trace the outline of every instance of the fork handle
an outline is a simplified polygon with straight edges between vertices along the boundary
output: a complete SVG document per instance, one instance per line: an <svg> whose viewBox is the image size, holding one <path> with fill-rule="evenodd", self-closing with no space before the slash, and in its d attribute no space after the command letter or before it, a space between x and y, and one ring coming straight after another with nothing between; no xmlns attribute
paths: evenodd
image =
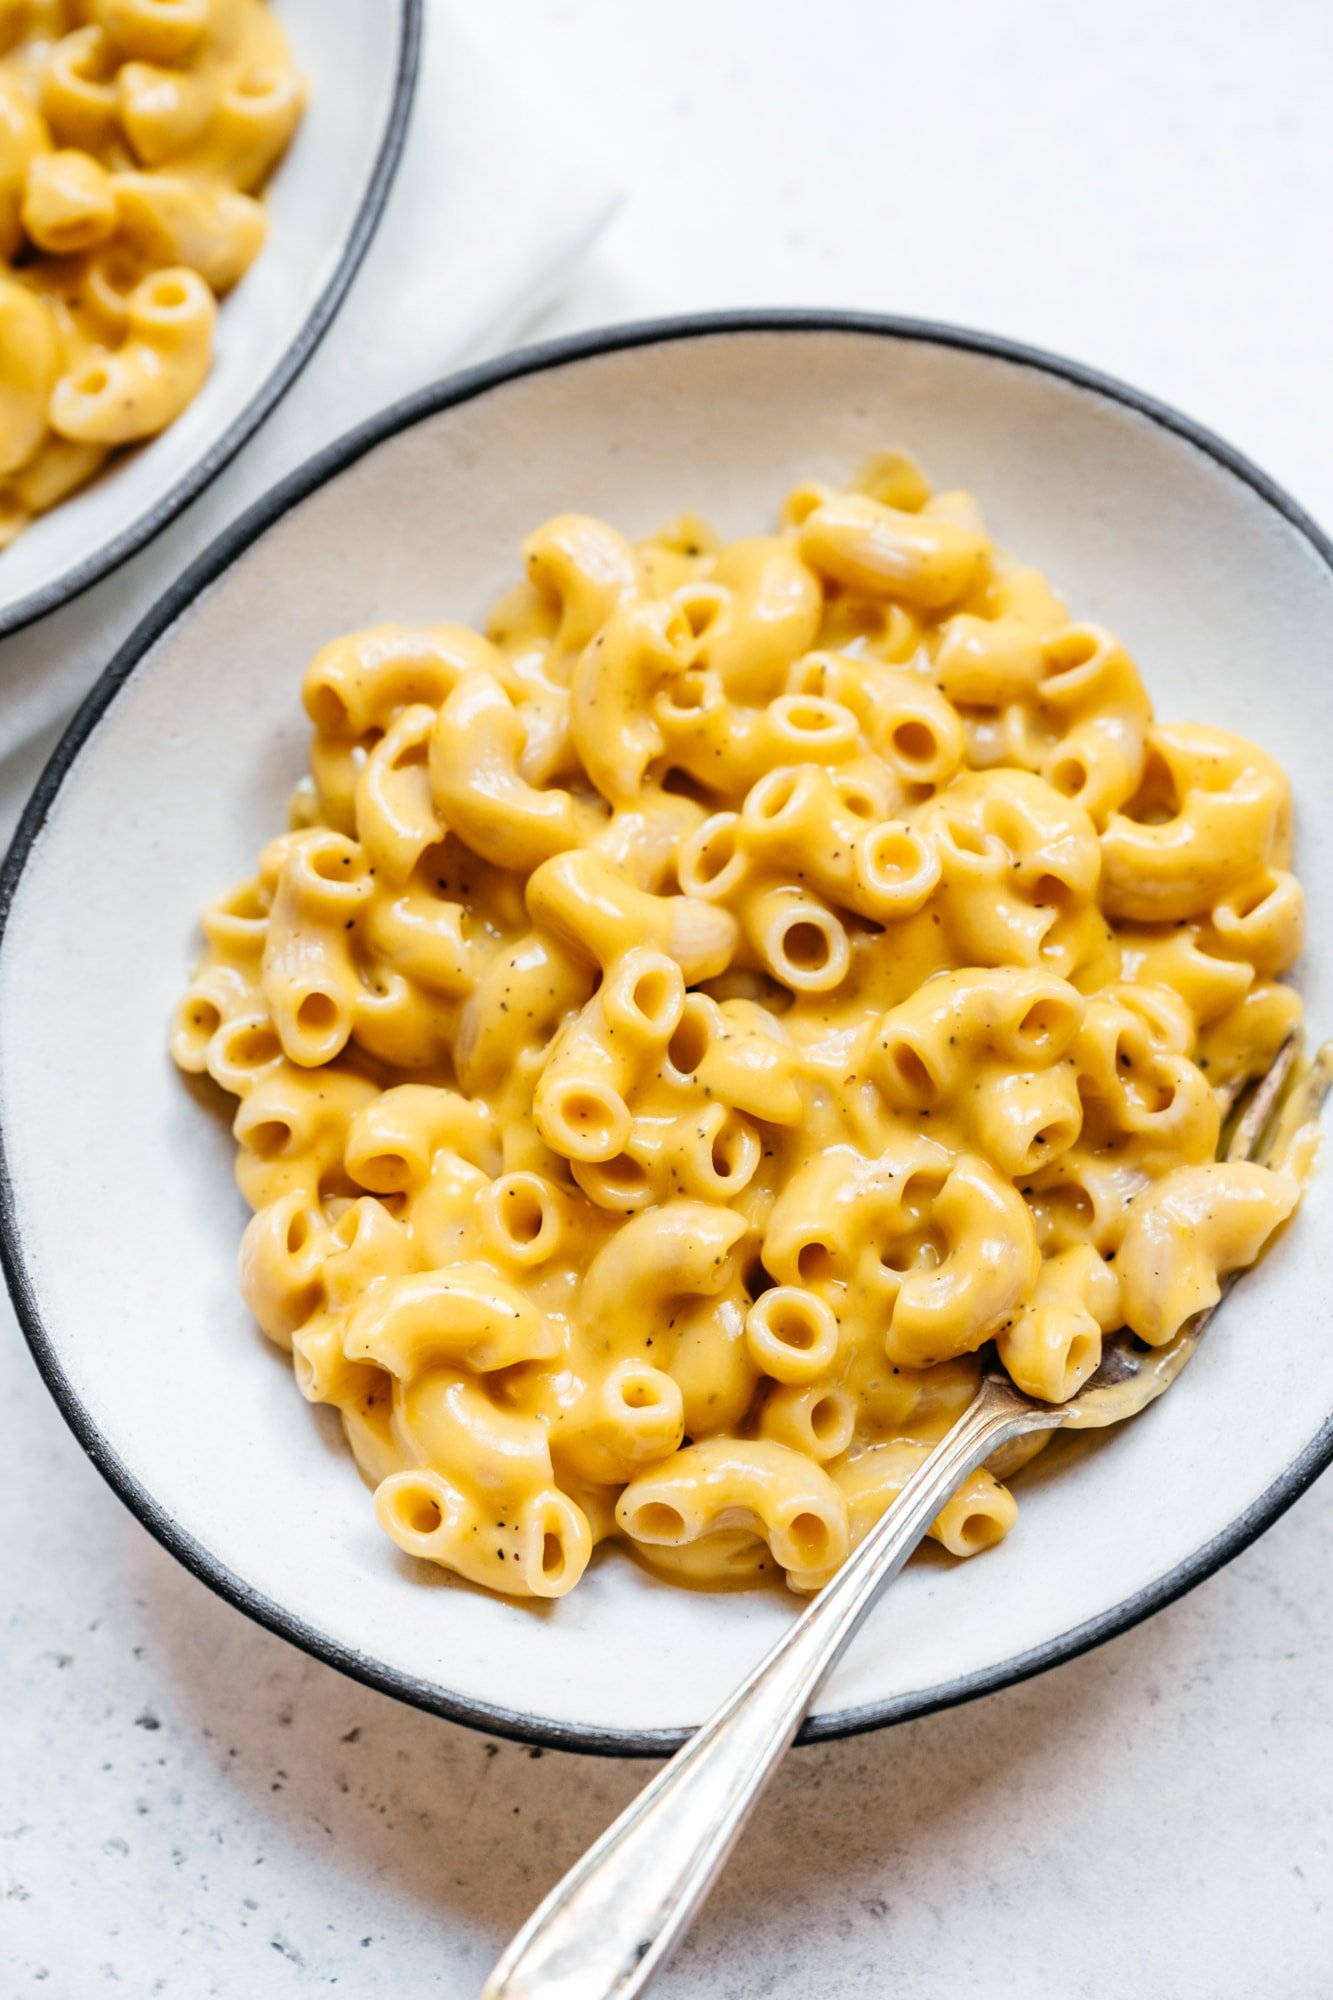
<svg viewBox="0 0 1333 2000"><path fill-rule="evenodd" d="M959 1485L998 1445L1025 1432L1058 1426L1058 1412L1036 1409L1005 1382L986 1379L967 1410L906 1483L896 1501L787 1633L543 1901L506 1950L485 1985L481 2000L632 2000L646 1989L699 1908L826 1677L884 1587L895 1577Z"/></svg>

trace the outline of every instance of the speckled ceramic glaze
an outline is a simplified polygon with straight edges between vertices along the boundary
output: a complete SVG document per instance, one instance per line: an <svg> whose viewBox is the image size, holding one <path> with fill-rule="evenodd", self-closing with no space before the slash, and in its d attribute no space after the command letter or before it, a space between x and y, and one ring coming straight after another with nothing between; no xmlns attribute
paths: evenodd
<svg viewBox="0 0 1333 2000"><path fill-rule="evenodd" d="M515 575L521 535L557 509L599 512L635 536L689 506L735 536L772 520L785 488L803 476L839 480L874 446L911 447L938 483L976 492L997 539L1049 574L1078 614L1112 624L1135 654L1163 718L1202 718L1253 736L1287 765L1298 802L1298 866L1311 896L1311 943L1301 979L1314 1032L1333 1032L1332 552L1288 499L1219 443L1121 387L987 339L901 323L792 315L630 328L516 357L416 398L294 477L186 576L105 675L47 772L9 862L0 975L0 1133L4 1153L3 1230L11 1284L38 1361L68 1420L120 1494L179 1557L248 1612L373 1684L489 1729L591 1748L660 1750L704 1716L793 1614L782 1594L696 1595L654 1581L615 1549L602 1551L572 1598L534 1607L497 1600L406 1561L382 1537L331 1412L311 1410L238 1301L234 1260L243 1218L225 1125L166 1059L166 1022L190 961L199 904L249 869L303 767L306 729L296 694L304 662L330 635L383 618L476 620ZM1179 1387L1121 1434L1057 1446L1018 1481L1020 1523L1001 1548L963 1566L928 1552L890 1591L825 1689L808 1734L849 1732L987 1690L1065 1658L1154 1610L1236 1552L1293 1498L1333 1454L1333 1325L1327 1272L1333 1176L1322 1176L1294 1228L1229 1303Z"/></svg>
<svg viewBox="0 0 1333 2000"><path fill-rule="evenodd" d="M54 609L126 559L163 526L218 473L294 380L333 317L372 236L401 150L416 72L422 0L278 0L277 11L310 89L306 114L268 189L269 232L263 253L219 312L212 369L203 390L174 424L153 441L113 460L101 477L29 527L0 559L0 636Z"/></svg>

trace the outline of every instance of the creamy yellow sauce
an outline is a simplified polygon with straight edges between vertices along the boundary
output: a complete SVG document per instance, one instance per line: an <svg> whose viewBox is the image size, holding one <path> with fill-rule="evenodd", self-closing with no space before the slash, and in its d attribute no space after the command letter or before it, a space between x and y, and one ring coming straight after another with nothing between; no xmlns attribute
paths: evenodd
<svg viewBox="0 0 1333 2000"><path fill-rule="evenodd" d="M241 1250L243 1292L310 1398L337 1406L385 1529L402 1549L500 1592L559 1596L607 1538L678 1579L820 1586L972 1397L989 1342L1021 1388L1055 1404L1077 1395L1116 1327L1164 1348L1295 1207L1296 1177L1216 1158L1223 1111L1297 1026L1300 1003L1281 977L1301 950L1304 904L1290 866L1291 802L1284 774L1263 750L1206 724L1159 724L1132 658L1110 631L1074 620L1049 583L995 546L966 494L933 494L911 459L883 453L844 491L810 483L787 496L776 530L726 545L687 515L638 546L591 518L558 516L525 543L526 574L479 634L457 625L383 626L331 642L305 674L312 771L255 874L204 912L206 952L175 1018L173 1055L235 1095L239 1185L255 1211ZM932 1532L960 1556L992 1544L1013 1524L1013 1495L984 1469L950 1502Z"/></svg>
<svg viewBox="0 0 1333 2000"><path fill-rule="evenodd" d="M113 450L160 433L195 398L210 371L218 300L237 283L263 245L267 227L260 192L300 121L305 88L266 0L0 0L0 546L94 475Z"/></svg>

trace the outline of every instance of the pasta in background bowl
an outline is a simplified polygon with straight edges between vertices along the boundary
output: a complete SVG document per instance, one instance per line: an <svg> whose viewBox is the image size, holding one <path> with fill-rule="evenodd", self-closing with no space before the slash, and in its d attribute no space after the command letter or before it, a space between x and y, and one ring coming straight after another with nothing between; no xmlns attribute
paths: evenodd
<svg viewBox="0 0 1333 2000"><path fill-rule="evenodd" d="M58 606L139 548L220 470L298 374L333 315L368 243L397 163L415 76L420 0L153 0L15 0L0 10L0 249L8 266L0 275L0 635Z"/></svg>
<svg viewBox="0 0 1333 2000"><path fill-rule="evenodd" d="M331 1416L304 1410L234 1296L233 1248L241 1225L226 1136L166 1065L157 1036L179 990L182 942L199 907L271 838L306 759L294 680L335 633L450 617L480 627L532 525L571 508L648 539L688 501L729 540L750 536L791 488L842 485L872 436L908 439L941 480L979 493L996 543L1035 565L1079 617L1083 656L1056 663L1074 675L1099 657L1123 695L1137 683L1081 621L1118 630L1160 709L1257 742L1290 774L1311 928L1299 981L1312 1019L1329 1015L1325 854L1333 829L1318 762L1331 700L1319 674L1333 611L1331 556L1291 503L1214 443L1121 390L992 342L881 321L680 322L517 357L404 407L311 477L305 499L243 529L173 596L111 671L50 773L9 866L11 905L0 955L0 1129L10 1181L4 1216L7 1258L30 1339L65 1412L138 1513L200 1573L259 1617L352 1672L446 1713L547 1741L659 1750L710 1709L791 1615L782 1592L696 1593L607 1551L558 1605L544 1609L452 1582L386 1548ZM1176 1394L1104 1445L1058 1444L1023 1476L1021 1529L977 1562L909 1571L827 1687L810 1734L867 1726L1001 1684L1134 1622L1241 1547L1327 1460L1333 1371L1321 1272L1327 1177L1215 1329ZM917 1021L921 965L903 990L878 994L873 1017L899 1029L874 1060L910 1100L877 1112L926 1149L930 1124L971 1120L969 1150L1022 1203L1026 1164L995 1159L1022 1122L964 1106L935 1064L959 1026ZM1152 1072L1146 1114L1160 1116L1166 1068L1193 1135L1141 1173L1203 1170L1219 1110L1167 1001L1116 1045ZM493 860L497 947L530 928L532 889L563 909L595 850L587 841L526 860L513 887ZM852 950L873 955L876 918L855 909L830 840L805 896L794 969L842 947L819 911L834 911ZM1006 891L973 901L971 922L1052 910L1072 940L1090 898L1077 895L1078 839ZM1017 1015L1074 1045L1102 1004L1074 946ZM745 769L710 805L735 823L692 812L687 861L727 882L728 844L766 771ZM328 803L356 736L326 698L329 654L308 689L324 743L321 783ZM379 756L380 802L449 771L404 741ZM1285 868L1285 792L1265 757L1248 765L1266 802L1265 867ZM639 997L651 1015L708 1025L654 959ZM916 832L949 794L916 774L889 816ZM732 889L688 900L753 939L771 935ZM846 1275L816 1267L768 1274L831 1309ZM705 942L690 990L733 1021L763 997L712 989ZM1002 837L974 800L952 831L961 856ZM327 830L317 880L357 871L346 825ZM836 498L794 502L791 536L810 545ZM383 1180L408 1156L374 1131L357 1157ZM614 793L617 734L591 727L586 750ZM1165 726L1156 755L1211 757L1218 745ZM771 1069L744 1126L772 1130L782 1081ZM337 987L328 994L291 1032L338 1034ZM484 687L465 673L427 702L431 733L461 695ZM399 1075L404 1044L383 1043L364 1102ZM925 1226L900 1262L923 1271L946 1248ZM1060 1139L1059 1107L1044 1100L1026 1145ZM535 1156L486 1162L486 1177L545 1174ZM1292 956L1291 928L1259 953L1267 980ZM804 686L787 694L823 721L838 695ZM571 1169L581 1200L627 1239L634 1224L593 1199ZM696 538L686 529L656 546L688 570ZM789 1030L821 1009L817 980L786 1014ZM607 1300L630 1298L646 1268L631 1256ZM403 1189L334 1193L390 1213ZM672 729L701 731L707 705L687 696ZM87 1116L52 1120L50 1077ZM782 1330L739 1315L745 1352ZM961 503L937 503L933 518L974 535ZM1278 999L1253 1051L1289 1021L1294 1002ZM818 1165L795 1148L782 1164L787 1187ZM559 1094L546 1131L521 1143L556 1151ZM636 947L682 962L667 931ZM941 1350L918 1344L895 1365L933 1365ZM836 655L855 635L825 633L815 651ZM1171 817L1166 801L1131 818L1141 828ZM268 862L275 888L302 839ZM749 1160L740 1125L719 1158ZM919 695L966 713L922 675ZM477 755L484 703L462 732ZM897 752L926 756L928 727ZM645 1174L671 1168L641 1144ZM1266 899L1236 901L1242 926Z"/></svg>
<svg viewBox="0 0 1333 2000"><path fill-rule="evenodd" d="M83 7L56 0L17 0L0 21L0 119L6 146L0 211L0 376L0 547L97 475L113 451L164 431L201 391L211 366L217 302L240 281L263 246L268 221L260 196L300 125L307 88L268 0L186 0L163 10L159 0L95 0Z"/></svg>

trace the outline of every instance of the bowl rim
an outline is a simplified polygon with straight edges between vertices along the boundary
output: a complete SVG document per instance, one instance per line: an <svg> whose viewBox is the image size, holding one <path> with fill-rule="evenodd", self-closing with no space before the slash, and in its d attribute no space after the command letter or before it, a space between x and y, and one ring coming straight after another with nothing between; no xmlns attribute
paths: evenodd
<svg viewBox="0 0 1333 2000"><path fill-rule="evenodd" d="M905 317L820 309L713 311L622 323L521 348L401 398L312 456L245 511L173 583L117 650L62 735L29 799L0 872L0 950L23 871L61 788L102 717L142 659L199 596L283 516L373 449L415 425L512 381L623 351L719 335L841 333L954 348L1038 371L1125 407L1194 446L1249 488L1302 536L1332 574L1333 543L1283 488L1217 435L1171 407L1106 374L1050 352L988 333ZM24 1256L0 1100L0 1261L20 1325L45 1385L85 1454L133 1515L194 1576L255 1622L368 1687L487 1734L557 1749L613 1756L666 1757L688 1739L689 1729L628 1730L587 1723L563 1723L463 1697L343 1645L244 1581L177 1524L103 1436L64 1371L57 1342L44 1325ZM1274 1483L1221 1532L1161 1578L1066 1633L983 1669L925 1690L809 1717L795 1740L806 1743L845 1737L941 1710L1018 1683L1079 1656L1173 1603L1240 1553L1297 1500L1333 1459L1332 1411L1308 1443Z"/></svg>
<svg viewBox="0 0 1333 2000"><path fill-rule="evenodd" d="M171 487L124 528L48 582L33 589L6 608L0 605L0 641L66 606L129 559L155 537L222 472L296 381L327 332L374 237L400 162L419 73L424 0L397 0L399 17L398 63L385 127L370 176L336 266L280 360L218 438Z"/></svg>

